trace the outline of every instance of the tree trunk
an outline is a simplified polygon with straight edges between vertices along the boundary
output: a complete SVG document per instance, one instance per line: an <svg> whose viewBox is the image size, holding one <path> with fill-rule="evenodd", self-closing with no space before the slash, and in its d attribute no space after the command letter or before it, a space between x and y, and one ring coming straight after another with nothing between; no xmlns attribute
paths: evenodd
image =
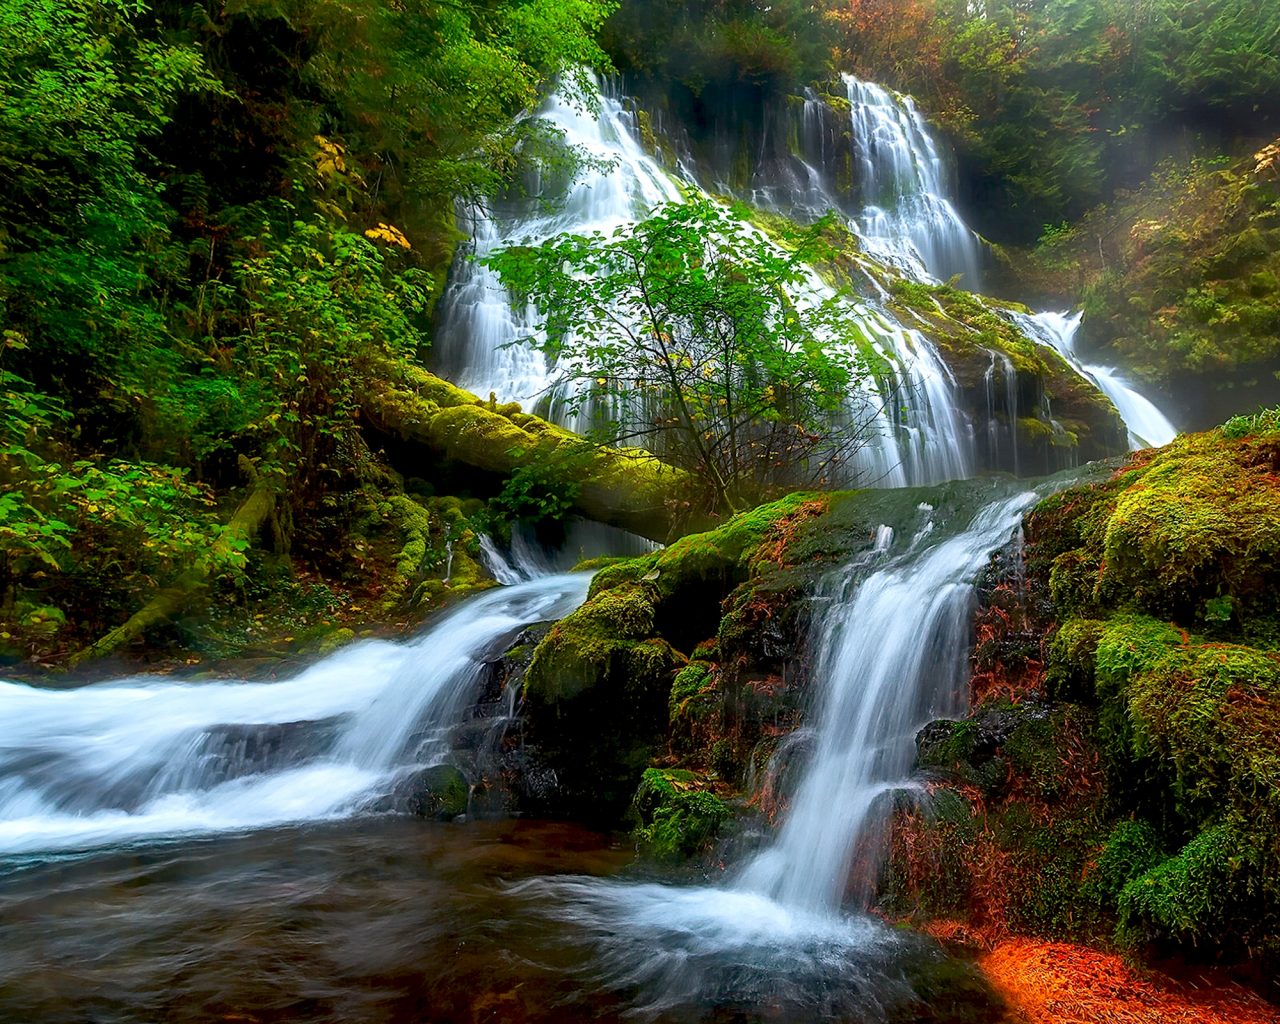
<svg viewBox="0 0 1280 1024"><path fill-rule="evenodd" d="M593 446L575 434L520 411L518 404L501 405L483 400L419 368L387 364L384 374L370 373L361 401L363 415L375 429L461 464L505 476L523 467L537 464L563 468L565 484L577 488L572 499L575 510L589 519L614 525L658 542L667 542L680 533L706 528L714 519L693 505L694 497L705 490L689 473L669 466L641 449L621 449Z"/></svg>
<svg viewBox="0 0 1280 1024"><path fill-rule="evenodd" d="M210 550L172 584L160 590L122 625L110 631L93 644L76 653L69 661L72 667L85 661L103 657L140 636L148 629L168 620L207 591L209 579L215 567L229 554L251 540L272 514L276 501L275 483L268 477L259 476L248 461L242 457L240 464L252 481L252 489L215 541Z"/></svg>

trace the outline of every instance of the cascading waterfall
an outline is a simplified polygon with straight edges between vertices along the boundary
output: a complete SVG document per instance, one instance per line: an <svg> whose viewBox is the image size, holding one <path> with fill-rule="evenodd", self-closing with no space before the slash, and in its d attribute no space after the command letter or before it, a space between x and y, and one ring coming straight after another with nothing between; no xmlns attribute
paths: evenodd
<svg viewBox="0 0 1280 1024"><path fill-rule="evenodd" d="M275 682L218 681L203 682L137 677L60 692L0 681L0 854L81 849L148 838L242 830L286 823L344 818L361 812L408 773L441 761L448 753L448 734L473 696L487 655L525 624L564 616L585 599L589 576L578 574L546 577L481 595L448 613L416 639L406 643L365 641L341 650L286 680Z"/></svg>
<svg viewBox="0 0 1280 1024"><path fill-rule="evenodd" d="M472 229L471 252L456 264L443 301L436 351L437 370L457 383L480 394L539 407L552 418L574 429L586 424L563 416L553 392L557 374L532 344L519 342L533 337L537 318L531 308L516 308L495 274L472 258L513 243L544 240L563 232L612 231L662 202L678 200L685 191L703 191L689 166L682 166L680 181L660 168L639 146L629 114L619 99L600 90L590 104L574 102L555 92L538 113L563 133L565 142L591 159L552 213L536 205L492 215L478 210L463 210L462 220ZM864 427L864 442L849 464L846 480L883 487L933 483L968 476L974 468L974 431L959 410L950 373L921 333L902 326L888 310L863 302L850 303L850 317L867 344L891 367L886 380L868 382L850 398L850 416ZM797 301L822 302L833 291L815 270L796 296ZM805 165L810 173L793 187L816 196L825 194L818 169Z"/></svg>
<svg viewBox="0 0 1280 1024"><path fill-rule="evenodd" d="M993 493L991 500L962 526L924 504L898 534L884 526L864 556L827 578L814 596L812 755L773 841L713 886L671 886L582 878L536 879L511 889L594 941L614 984L641 993L641 1011L675 1013L691 1002L731 1005L797 1000L822 1015L873 1020L902 987L892 961L909 939L854 911L870 901L885 845L893 794L913 789L914 734L929 720L963 713L974 574L1012 534L1035 494ZM587 575L545 575L561 563L517 531L506 551L488 541L485 560L506 587L469 600L408 644L369 641L351 646L278 683L182 681L137 677L60 692L0 681L0 854L35 854L352 817L377 806L413 773L447 758L451 737L480 683L483 663L528 623L562 617L586 599ZM763 205L844 209L869 252L917 280L978 279L981 250L948 198L947 164L911 100L846 76L859 190L856 200L827 202L828 116L816 95L804 99L805 153L792 180L754 196ZM884 486L964 478L975 472L975 432L958 408L950 372L922 333L906 328L876 301L850 301L849 316L867 346L886 359L892 379L850 400L876 406L856 468L859 480ZM554 94L540 111L591 159L556 211L508 203L460 211L478 256L515 241L546 239L564 230L608 232L698 185L687 167L678 181L643 152L622 102L601 94L597 111ZM460 260L443 302L436 354L441 371L467 388L532 405L550 400L556 373L534 346L511 344L531 332L535 314L514 306L493 273L476 261ZM1117 404L1136 443L1161 443L1174 435L1167 420L1111 370L1080 363L1073 350L1078 314L1018 317L1027 334L1056 349ZM1008 415L1016 421L1016 383L1010 362L993 355L989 392L1002 374ZM819 301L831 291L816 273L796 301ZM564 560L591 546L570 534Z"/></svg>
<svg viewBox="0 0 1280 1024"><path fill-rule="evenodd" d="M928 126L910 97L894 94L878 85L843 75L850 106L856 187L862 206L851 222L869 253L915 279L945 281L959 274L962 286L975 290L980 283L980 246L976 235L964 222L950 199L950 170Z"/></svg>
<svg viewBox="0 0 1280 1024"><path fill-rule="evenodd" d="M1139 393L1114 369L1106 366L1085 364L1075 352L1075 341L1082 319L1082 313L1046 312L1032 315L1015 313L1013 317L1027 335L1055 349L1080 374L1091 381L1111 400L1125 423L1131 447L1138 448L1165 445L1174 439L1178 431L1163 413L1148 399Z"/></svg>
<svg viewBox="0 0 1280 1024"><path fill-rule="evenodd" d="M544 241L567 231L609 233L661 203L679 200L681 193L675 181L640 147L624 104L597 88L587 103L558 92L552 93L537 114L563 133L564 142L585 159L581 172L569 185L566 195L549 210L539 204L537 184L531 190L535 198L522 204L496 204L493 214L474 206L462 209L460 219L471 235L470 251L455 266L442 304L435 353L437 370L460 386L484 395L494 392L501 401L517 401L531 408L547 396L555 380L554 370L532 344L512 344L533 335L537 317L532 308L515 308L496 274L477 259L508 244Z"/></svg>
<svg viewBox="0 0 1280 1024"><path fill-rule="evenodd" d="M1024 492L992 499L960 527L924 503L902 537L882 525L869 552L825 580L815 598L819 610L813 629L815 705L808 719L815 749L774 840L718 886L670 886L577 878L532 880L513 888L547 914L592 938L614 984L644 992L637 1013L652 1016L745 996L831 1011L877 1021L883 1009L867 993L894 989L882 970L901 938L867 915L842 912L850 904L860 909L870 903L887 840L893 794L918 787L912 776L916 732L929 721L964 713L974 593L972 579L995 551L1010 540L1036 493Z"/></svg>
<svg viewBox="0 0 1280 1024"><path fill-rule="evenodd" d="M966 528L952 538L930 544L934 523L928 506L921 507L927 516L914 536L896 551L891 533L882 531L873 550L869 576L855 566L833 575L820 587L815 601L820 608L813 634L814 665L811 675L820 690L811 717L817 748L774 844L747 865L735 885L809 911L835 912L847 899L865 907L873 895L889 805L882 797L909 785L917 731L931 720L957 717L964 712L973 601L972 578L997 546L1007 541L1036 495L1028 492L995 502L980 511ZM863 854L852 882L849 878L856 850Z"/></svg>

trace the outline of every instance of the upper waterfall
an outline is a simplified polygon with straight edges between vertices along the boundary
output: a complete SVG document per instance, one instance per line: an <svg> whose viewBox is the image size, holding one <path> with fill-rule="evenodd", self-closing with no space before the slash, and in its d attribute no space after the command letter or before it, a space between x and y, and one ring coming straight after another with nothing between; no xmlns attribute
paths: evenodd
<svg viewBox="0 0 1280 1024"><path fill-rule="evenodd" d="M533 202L492 204L491 208L465 204L460 210L460 224L470 233L470 244L456 263L442 303L434 354L438 370L460 386L484 395L493 390L503 401L517 401L532 407L549 389L555 376L540 352L530 345L513 344L531 334L537 319L530 308L513 303L494 272L478 259L504 245L544 241L562 232L607 232L636 219L661 202L678 200L682 194L676 182L639 146L631 116L620 100L599 89L585 100L557 91L549 96L537 114L563 133L563 141L582 158L582 167L561 201L541 205L539 182L532 183Z"/></svg>
<svg viewBox="0 0 1280 1024"><path fill-rule="evenodd" d="M958 275L961 286L973 290L980 286L981 245L975 233L967 226L951 201L951 170L935 138L910 97L895 95L882 87L847 74L842 77L848 93L852 123L851 138L855 164L855 188L860 204L851 222L868 252L917 280L948 280Z"/></svg>
<svg viewBox="0 0 1280 1024"><path fill-rule="evenodd" d="M580 432L591 426L590 412L566 410L557 369L539 347L537 311L506 292L497 276L478 259L504 246L542 242L563 232L608 233L638 220L659 204L727 189L716 173L686 152L675 168L665 168L639 143L638 122L628 102L595 81L595 94L583 100L555 91L538 111L585 161L561 201L541 196L534 180L531 199L461 208L460 222L470 229L471 242L456 262L442 303L434 355L439 372L470 390L520 404ZM953 205L952 173L945 151L910 98L847 75L842 78L849 104L847 137L834 129L835 108L811 91L789 116L799 118L791 160L769 162L775 182L755 182L743 196L767 209L807 216L839 210L867 254L916 282L934 282L959 276L967 288L979 285L983 248ZM848 297L849 318L884 369L848 396L851 419L864 425L864 442L835 482L844 485L903 486L967 477L980 469L978 439L992 436L992 422L980 422L985 410L963 406L952 372L928 336L900 320L884 296ZM1114 400L1134 439L1165 436L1148 425L1156 409L1110 371L1088 369L1069 356L1070 365ZM820 301L834 292L816 268L794 297L797 302ZM1001 414L1010 425L1016 422L1017 383L1007 371L1002 395L1015 396ZM1019 320L1019 326L1041 345L1062 348L1039 328ZM842 160L853 172L846 188L835 185ZM1018 466L1016 442L1009 463Z"/></svg>

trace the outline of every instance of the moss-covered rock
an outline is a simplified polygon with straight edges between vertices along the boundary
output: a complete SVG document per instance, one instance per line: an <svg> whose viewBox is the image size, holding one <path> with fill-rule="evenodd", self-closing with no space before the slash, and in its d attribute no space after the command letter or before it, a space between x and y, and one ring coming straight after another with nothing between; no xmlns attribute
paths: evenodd
<svg viewBox="0 0 1280 1024"><path fill-rule="evenodd" d="M723 826L734 817L732 809L708 788L707 780L685 770L649 768L643 774L632 804L632 810L638 821L634 834L639 851L655 859L668 862L682 861L708 852Z"/></svg>
<svg viewBox="0 0 1280 1024"><path fill-rule="evenodd" d="M595 575L585 605L553 627L535 651L524 682L525 715L529 739L559 781L553 808L600 820L615 820L626 808L643 770L670 744L672 720L691 710L688 702L718 669L705 659L672 690L691 653L720 627L723 600L755 573L766 543L798 518L817 514L827 507L811 495L799 494L736 516L714 531L688 536L653 554L608 564ZM710 701L699 709L699 717L721 719Z"/></svg>
<svg viewBox="0 0 1280 1024"><path fill-rule="evenodd" d="M1057 352L1036 342L1021 331L1009 314L1027 311L1016 304L983 297L945 285L929 285L898 279L889 280L893 307L903 322L920 329L930 338L954 378L961 399L979 422L992 418L1007 431L1006 454L994 451L987 456L999 468L1048 473L1069 464L1110 456L1126 449L1124 426L1110 400L1067 364ZM1015 465L1010 455L1015 444L1020 457Z"/></svg>
<svg viewBox="0 0 1280 1024"><path fill-rule="evenodd" d="M1229 429L1182 437L1162 450L1135 454L1109 478L1068 489L1042 502L1026 517L1027 567L1001 585L1023 595L1020 614L1006 603L978 621L1040 635L1039 650L1023 657L1003 696L983 704L966 721L933 725L920 736L920 760L965 797L965 811L904 819L886 898L896 908L914 893L934 912L962 913L996 928L1220 957L1259 957L1273 963L1280 954L1280 564L1276 545L1280 524L1280 424L1265 416ZM957 874L949 847L958 847L971 871Z"/></svg>

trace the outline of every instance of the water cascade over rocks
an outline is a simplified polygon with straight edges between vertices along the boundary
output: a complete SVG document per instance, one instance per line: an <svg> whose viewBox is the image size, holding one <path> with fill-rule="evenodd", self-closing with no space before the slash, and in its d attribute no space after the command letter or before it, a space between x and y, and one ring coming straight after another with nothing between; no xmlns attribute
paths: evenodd
<svg viewBox="0 0 1280 1024"><path fill-rule="evenodd" d="M912 774L916 732L931 720L963 714L974 597L972 580L994 551L1009 542L1036 493L1006 493L963 521L947 521L926 504L901 534L882 526L872 551L823 580L815 596L815 620L811 632L813 704L809 719L814 751L774 840L744 865L729 869L724 885L677 887L580 879L534 879L515 889L566 925L593 936L619 987L639 986L644 995L638 1011L650 1015L712 1002L745 990L818 1012L840 1011L878 1020L879 1006L866 1003L867 993L891 994L894 980L886 967L900 938L861 911L870 901L887 841L887 823L895 795L918 788Z"/></svg>
<svg viewBox="0 0 1280 1024"><path fill-rule="evenodd" d="M205 682L137 677L60 692L0 681L0 854L37 853L102 846L149 838L197 835L348 817L367 809L407 775L443 760L449 752L448 736L477 690L485 656L493 656L525 624L565 616L585 599L589 577L580 574L548 576L481 595L439 619L418 638L405 643L365 641L346 648L277 683L222 680Z"/></svg>
<svg viewBox="0 0 1280 1024"><path fill-rule="evenodd" d="M679 179L663 170L641 150L622 102L602 91L587 106L555 93L538 113L563 133L565 142L592 159L584 173L571 185L565 202L549 214L527 204L490 215L463 211L472 232L471 251L457 263L443 303L443 317L437 349L437 370L457 383L483 395L493 392L502 401L519 401L572 428L583 425L559 413L554 386L556 372L532 345L519 343L533 335L533 311L516 307L493 273L471 259L506 244L544 240L562 232L607 232L638 219L657 204L678 199L687 190L702 191L693 167L683 162ZM852 459L848 481L881 486L935 483L967 476L974 470L974 429L957 405L950 373L924 335L899 323L888 310L871 303L850 304L850 316L873 349L891 368L887 378L850 397L851 415L866 426L866 442ZM821 301L833 293L815 270L796 301Z"/></svg>
<svg viewBox="0 0 1280 1024"><path fill-rule="evenodd" d="M639 145L634 117L624 99L594 83L595 93L584 100L553 92L539 112L587 162L561 201L494 201L487 210L465 207L459 215L472 240L455 265L443 302L434 356L440 373L471 391L519 403L573 429L584 430L590 413L565 409L555 369L533 343L537 313L515 301L477 258L505 245L543 241L565 231L608 233L689 192L728 190L713 170L685 152L673 172L665 169ZM955 210L949 161L911 99L846 74L842 80L849 101L849 143L832 131L833 108L810 92L796 114L799 155L767 163L777 181L757 182L743 195L762 208L803 218L838 210L871 256L915 281L932 283L960 276L962 287L980 288L981 242ZM889 370L849 396L850 417L864 425L865 442L846 466L840 484L880 486L920 485L968 477L978 469L977 437L990 432L991 424L975 424L959 405L953 375L924 333L906 325L878 298L849 301L849 318ZM1086 369L1071 355L1068 363L1112 398L1135 439L1149 437L1130 422L1156 410L1108 370ZM1062 351L1061 341L1043 321L1018 323L1035 341ZM823 301L832 291L815 269L795 300ZM852 169L852 185L838 186L836 169L842 162ZM1005 394L1016 394L1016 383L1005 366ZM1016 431L1010 428L1011 465L1017 466Z"/></svg>
<svg viewBox="0 0 1280 1024"><path fill-rule="evenodd" d="M963 712L974 577L993 552L1009 541L1036 494L1000 485L984 508L957 518L921 505L916 522L881 530L874 550L824 580L813 597L811 758L775 837L716 886L672 886L575 877L525 880L509 894L594 944L609 985L634 995L636 1012L687 1019L682 1007L786 1003L876 1021L905 987L894 966L897 951L911 941L861 913L875 885L893 794L913 789L914 733L930 720ZM137 677L62 692L0 682L0 854L35 854L351 817L376 805L407 775L446 758L450 734L479 685L482 664L529 623L562 617L586 599L586 575L547 575L554 563L519 535L507 552L489 544L485 558L506 586L466 602L407 644L369 641L351 646L280 682L194 681ZM842 210L870 253L919 280L978 279L979 243L949 202L946 163L911 101L847 76L857 194L825 204ZM554 94L540 112L592 160L556 209L496 203L490 212L464 211L474 254L564 231L610 231L699 183L686 163L678 180L642 150L622 101L601 93L597 111ZM881 407L858 471L860 481L884 486L929 483L973 475L976 427L956 405L954 380L927 338L874 301L850 301L850 316L893 369L882 393L850 397ZM460 260L443 302L436 354L440 371L466 388L554 411L555 373L536 349L519 343L535 321L531 310L516 307L490 271L472 260ZM1044 314L1018 320L1035 339L1056 349L1116 402L1136 443L1167 441L1173 428L1112 371L1079 363L1071 349L1078 318ZM802 114L818 135L801 148L820 152L795 179L794 207L836 194L825 166L825 115L811 96ZM815 272L808 287L819 297L829 288ZM997 371L1012 396L1011 366ZM767 191L771 203L787 202L780 188Z"/></svg>
<svg viewBox="0 0 1280 1024"><path fill-rule="evenodd" d="M1131 448L1140 448L1165 445L1174 439L1178 431L1162 412L1148 399L1133 388L1118 371L1111 367L1085 364L1075 352L1075 341L1082 319L1082 313L1046 312L1032 315L1014 313L1014 318L1028 336L1055 349L1083 376L1090 380L1112 401L1127 426Z"/></svg>
<svg viewBox="0 0 1280 1024"><path fill-rule="evenodd" d="M910 97L893 94L879 85L843 75L850 105L855 187L862 204L852 223L868 252L915 279L945 281L959 275L961 287L976 289L980 284L980 245L977 236L963 221L951 200L950 170L932 134Z"/></svg>

